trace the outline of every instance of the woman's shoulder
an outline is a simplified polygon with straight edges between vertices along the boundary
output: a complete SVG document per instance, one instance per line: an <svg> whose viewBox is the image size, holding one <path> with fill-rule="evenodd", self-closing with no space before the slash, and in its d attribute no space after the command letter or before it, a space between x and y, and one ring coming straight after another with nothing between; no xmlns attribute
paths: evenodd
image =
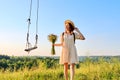
<svg viewBox="0 0 120 80"><path fill-rule="evenodd" d="M63 37L66 33L67 32L62 32L61 36L62 35Z"/></svg>

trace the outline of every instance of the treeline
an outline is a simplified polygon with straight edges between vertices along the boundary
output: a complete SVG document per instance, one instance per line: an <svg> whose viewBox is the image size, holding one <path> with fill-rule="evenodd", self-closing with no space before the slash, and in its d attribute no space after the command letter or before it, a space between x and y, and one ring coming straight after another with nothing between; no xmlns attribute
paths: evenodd
<svg viewBox="0 0 120 80"><path fill-rule="evenodd" d="M27 69L28 70L35 69L39 67L39 68L42 67L47 69L50 68L59 68L60 66L59 61L59 57L55 58L57 57L44 57L34 56L24 57L26 56L21 57L11 56L4 55L0 55L0 71L9 71L11 72L21 70ZM79 61L79 64L76 65L76 68L79 68L81 63L83 63L87 65L89 64L87 63L92 63L96 64L97 62L97 64L102 62L113 63L116 61L120 61L120 56L113 56L115 57L111 56L107 57L109 56L104 57L106 56L102 57L102 56L100 57L85 57L81 60L83 61ZM81 56L80 58L82 58Z"/></svg>
<svg viewBox="0 0 120 80"><path fill-rule="evenodd" d="M36 68L38 68L40 65L45 68L54 68L58 66L59 66L59 63L58 65L59 61L60 60L47 57L46 58L36 57L20 57L10 56L12 57L4 55L0 55L0 71L10 71L11 72L21 70L28 69L28 70Z"/></svg>

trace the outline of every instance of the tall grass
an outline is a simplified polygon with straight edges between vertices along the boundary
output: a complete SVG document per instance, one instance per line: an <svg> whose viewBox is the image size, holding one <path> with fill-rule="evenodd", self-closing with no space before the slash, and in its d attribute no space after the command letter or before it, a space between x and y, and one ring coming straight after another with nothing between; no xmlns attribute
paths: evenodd
<svg viewBox="0 0 120 80"><path fill-rule="evenodd" d="M107 61L102 58L101 58L97 61L92 61L92 59L87 58L84 62L80 62L78 66L76 67L75 71L75 75L74 80L120 80L120 62L119 58L112 58L108 61ZM31 69L24 68L24 70L19 70L11 72L6 70L7 71L2 71L2 68L0 71L0 80L64 80L63 67L64 66L62 66L57 63L54 65L58 65L55 67L51 67L50 69L48 65L48 67L46 67L44 62L43 61L39 61L39 66L37 67L35 67Z"/></svg>

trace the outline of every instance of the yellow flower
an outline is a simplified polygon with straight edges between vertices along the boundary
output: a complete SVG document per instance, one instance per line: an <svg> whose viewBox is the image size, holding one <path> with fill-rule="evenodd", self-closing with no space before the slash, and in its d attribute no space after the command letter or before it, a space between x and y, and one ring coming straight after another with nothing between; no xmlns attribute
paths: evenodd
<svg viewBox="0 0 120 80"><path fill-rule="evenodd" d="M49 35L48 36L48 40L53 43L52 44L54 44L57 40L57 35L51 34ZM55 55L55 50L53 45L52 45L51 54L54 55Z"/></svg>

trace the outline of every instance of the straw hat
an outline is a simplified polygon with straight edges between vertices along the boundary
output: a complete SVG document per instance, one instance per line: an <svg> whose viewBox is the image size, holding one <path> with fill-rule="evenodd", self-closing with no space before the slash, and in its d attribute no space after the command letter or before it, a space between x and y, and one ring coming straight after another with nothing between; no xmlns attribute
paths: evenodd
<svg viewBox="0 0 120 80"><path fill-rule="evenodd" d="M65 24L68 23L70 23L73 27L74 29L75 27L74 23L70 20L65 20Z"/></svg>

